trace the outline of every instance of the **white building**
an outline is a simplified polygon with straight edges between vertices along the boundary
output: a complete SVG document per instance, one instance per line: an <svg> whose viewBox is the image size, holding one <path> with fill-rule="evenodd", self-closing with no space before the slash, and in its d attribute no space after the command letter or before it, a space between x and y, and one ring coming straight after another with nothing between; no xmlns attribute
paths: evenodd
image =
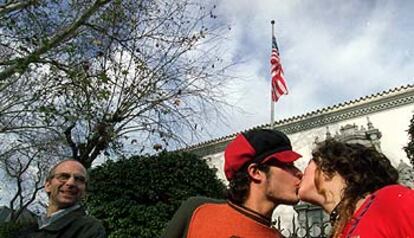
<svg viewBox="0 0 414 238"><path fill-rule="evenodd" d="M414 85L408 85L360 98L296 116L275 122L275 128L284 131L290 137L294 149L303 155L303 158L298 161L296 165L303 170L309 160L315 141L322 141L328 136L347 136L347 132L353 135L358 134L363 141L364 137L369 140L389 158L394 166L401 170L404 170L403 174L408 178L403 181L413 181L412 169L408 166L409 160L403 149L408 143L409 138L407 132L414 110ZM219 178L225 181L223 169L223 151L228 142L232 140L237 133L223 137L211 140L186 148L187 150L200 155L207 160L212 167L216 168ZM290 222L294 213L290 207L283 206L275 210L275 216L282 215L284 222ZM269 128L270 124L258 125L257 128Z"/></svg>

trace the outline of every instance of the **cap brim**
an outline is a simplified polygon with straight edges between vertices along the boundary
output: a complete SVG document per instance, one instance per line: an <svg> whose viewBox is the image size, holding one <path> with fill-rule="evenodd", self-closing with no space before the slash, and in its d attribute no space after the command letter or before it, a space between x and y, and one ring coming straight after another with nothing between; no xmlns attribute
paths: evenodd
<svg viewBox="0 0 414 238"><path fill-rule="evenodd" d="M302 157L302 155L298 154L298 153L291 150L284 150L286 151L277 152L266 157L261 163L264 163L272 159L275 159L281 162L285 163L289 163L293 162Z"/></svg>

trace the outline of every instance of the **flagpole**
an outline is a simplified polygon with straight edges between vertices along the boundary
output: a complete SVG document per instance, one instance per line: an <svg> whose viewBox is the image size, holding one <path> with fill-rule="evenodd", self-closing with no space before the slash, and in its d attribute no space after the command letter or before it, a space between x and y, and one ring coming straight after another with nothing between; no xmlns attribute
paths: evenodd
<svg viewBox="0 0 414 238"><path fill-rule="evenodd" d="M271 108L271 116L270 129L273 129L274 127L274 112L275 114L274 104L275 104L273 100L272 99L272 93L270 94ZM272 38L274 35L274 27L275 21L273 20L271 20L272 28ZM272 87L273 86L269 87L272 88ZM272 85L272 80L271 83Z"/></svg>

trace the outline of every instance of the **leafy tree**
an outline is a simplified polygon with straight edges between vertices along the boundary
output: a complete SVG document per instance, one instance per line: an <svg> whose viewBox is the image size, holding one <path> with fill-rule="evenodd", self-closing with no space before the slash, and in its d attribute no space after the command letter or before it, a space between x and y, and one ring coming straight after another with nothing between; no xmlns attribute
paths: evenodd
<svg viewBox="0 0 414 238"><path fill-rule="evenodd" d="M184 0L139 1L135 0L89 0L71 1L49 0L32 0L22 1L0 1L0 166L6 171L20 171L18 167L6 167L30 164L29 168L13 175L12 179L23 182L19 177L27 178L27 172L32 172L34 180L33 184L40 185L43 178L35 175L39 168L46 169L57 160L71 157L90 167L94 160L103 154L113 156L117 154L153 152L178 143L186 143L186 135L195 137L202 128L201 124L211 118L220 116L222 103L221 99L223 86L229 78L225 73L230 64L223 61L224 52L220 47L228 29L219 21L214 13L215 6L208 1ZM16 184L16 191L26 193L25 208L33 201L27 192L33 187ZM38 186L33 191L38 192Z"/></svg>
<svg viewBox="0 0 414 238"><path fill-rule="evenodd" d="M169 153L163 152L156 156L139 156L114 162L110 161L92 170L90 174L91 179L87 204L92 215L103 221L106 228L111 237L159 237L162 230L170 219L182 201L191 196L200 195L219 198L224 198L224 185L216 176L214 171L208 167L205 161L192 154L184 153Z"/></svg>
<svg viewBox="0 0 414 238"><path fill-rule="evenodd" d="M66 145L66 155L77 159L87 167L103 152L111 153L121 150L125 143L140 144L136 147L147 151L153 144L157 150L167 146L172 142L185 143L185 134L196 135L200 123L221 114L223 84L230 78L224 74L228 66L220 57L223 53L220 45L228 29L216 20L215 7L208 2L182 0L174 1L138 1L134 0L116 1L105 0L63 1L50 0L46 1L28 1L20 5L18 1L7 1L1 8L0 51L0 97L7 94L11 106L0 107L2 115L9 115L1 125L0 132L19 134L47 129L54 139L57 133L62 138L56 142ZM18 88L22 88L21 97L11 97Z"/></svg>
<svg viewBox="0 0 414 238"><path fill-rule="evenodd" d="M408 128L409 142L408 144L404 149L407 155L410 160L411 163L414 167L414 114L410 121L409 130Z"/></svg>

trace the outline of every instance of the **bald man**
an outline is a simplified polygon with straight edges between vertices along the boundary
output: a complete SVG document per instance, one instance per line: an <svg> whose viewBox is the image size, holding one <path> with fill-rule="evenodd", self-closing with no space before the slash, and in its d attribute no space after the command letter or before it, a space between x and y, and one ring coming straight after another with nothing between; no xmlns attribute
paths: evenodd
<svg viewBox="0 0 414 238"><path fill-rule="evenodd" d="M44 188L49 198L49 204L47 210L47 214L39 220L37 224L24 230L20 233L19 237L41 238L69 237L84 238L97 238L106 237L104 228L100 222L93 217L86 215L80 204L81 199L84 197L88 179L87 171L81 163L75 160L64 160L55 165L50 171L46 179Z"/></svg>

